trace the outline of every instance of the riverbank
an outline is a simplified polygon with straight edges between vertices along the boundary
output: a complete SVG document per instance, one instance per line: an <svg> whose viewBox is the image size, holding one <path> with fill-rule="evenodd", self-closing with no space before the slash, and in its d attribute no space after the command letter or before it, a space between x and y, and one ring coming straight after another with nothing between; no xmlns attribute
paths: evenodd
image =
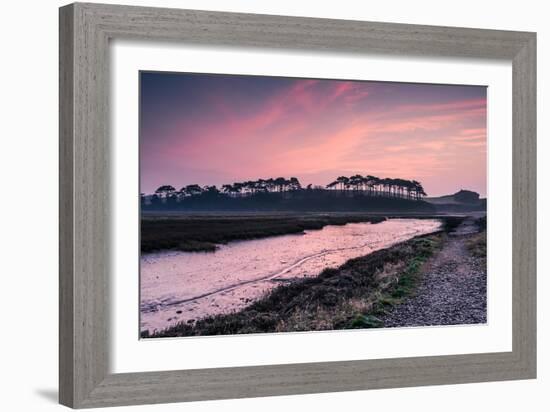
<svg viewBox="0 0 550 412"><path fill-rule="evenodd" d="M388 248L376 251L365 256L349 260L336 269L326 269L317 277L301 279L279 286L266 296L238 312L208 317L194 321L182 322L155 334L142 333L142 337L152 337L210 335L325 330L377 327L385 326L379 317L393 307L397 306L413 293L423 273L424 264L433 256L440 252L448 241L449 235L444 230L437 233L420 236ZM452 231L462 219L449 219L446 226L448 231Z"/></svg>
<svg viewBox="0 0 550 412"><path fill-rule="evenodd" d="M379 223L392 218L431 219L435 218L440 219L445 227L449 230L462 221L463 217L450 215L446 216L438 216L422 214L366 214L350 213L310 213L276 214L235 214L221 215L216 213L196 215L190 214L152 214L144 215L141 220L141 253L147 253L168 250L190 252L214 252L220 244L226 244L232 241L258 239L281 235L302 233L306 230L318 230L329 225L344 225L350 223Z"/></svg>
<svg viewBox="0 0 550 412"><path fill-rule="evenodd" d="M215 215L178 217L172 216L143 218L141 222L141 251L145 253L163 250L173 250L189 252L195 252L199 251L210 252L215 251L218 244L225 244L231 241L257 239L288 234L302 233L306 230L320 229L329 225L344 225L348 223L354 223L369 222L373 224L385 221L386 217L361 214L311 214L289 215L240 215L220 216Z"/></svg>
<svg viewBox="0 0 550 412"><path fill-rule="evenodd" d="M478 324L487 322L487 282L486 259L486 232L484 228L486 224L484 218L477 221L471 218L466 220L455 230L450 232L444 245L440 252L426 263L422 270L423 274L413 294L400 303L385 311L378 317L383 327L404 327L438 325Z"/></svg>
<svg viewBox="0 0 550 412"><path fill-rule="evenodd" d="M417 236L433 233L441 229L441 222L436 219L401 219L395 218L377 224L363 223L352 223L344 225L328 225L319 230L308 230L301 234L290 234L250 240L230 242L225 245L220 245L215 253L180 252L176 251L144 254L140 260L140 330L153 332L162 330L179 322L195 321L206 317L237 312L261 299L281 285L288 285L304 278L314 278L327 268L338 268L348 261L407 241Z"/></svg>

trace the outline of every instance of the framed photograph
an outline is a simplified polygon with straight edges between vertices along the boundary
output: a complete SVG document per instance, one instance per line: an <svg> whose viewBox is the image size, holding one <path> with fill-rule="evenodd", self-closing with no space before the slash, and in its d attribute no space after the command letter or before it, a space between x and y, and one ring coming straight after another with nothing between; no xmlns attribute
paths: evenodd
<svg viewBox="0 0 550 412"><path fill-rule="evenodd" d="M536 35L532 33L77 3L60 8L60 403L75 408L265 396L534 378L536 374L536 188Z"/></svg>

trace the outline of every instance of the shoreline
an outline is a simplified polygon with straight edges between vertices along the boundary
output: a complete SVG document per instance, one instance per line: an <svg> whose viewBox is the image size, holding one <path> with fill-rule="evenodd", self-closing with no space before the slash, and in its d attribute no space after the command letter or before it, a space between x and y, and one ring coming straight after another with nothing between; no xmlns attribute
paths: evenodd
<svg viewBox="0 0 550 412"><path fill-rule="evenodd" d="M367 223L376 224L386 220L386 216L375 216L368 214L330 215L332 214L304 215L299 214L286 216L269 215L257 216L206 216L182 218L141 218L141 253L166 251L201 252L215 252L219 245L233 241L259 239L282 235L303 233L307 230L319 230L326 226L333 225L344 225L350 223Z"/></svg>
<svg viewBox="0 0 550 412"><path fill-rule="evenodd" d="M458 226L464 218L446 220L441 230L428 234L421 235L387 248L347 261L336 269L325 269L318 276L294 281L290 283L279 285L263 298L236 312L203 318L191 323L182 322L155 333L142 332L142 338L235 334L327 330L374 327L381 327L380 321L376 316L382 308L398 304L414 290L423 264L443 247L448 237L448 233Z"/></svg>
<svg viewBox="0 0 550 412"><path fill-rule="evenodd" d="M324 213L303 214L299 213L282 215L202 215L176 216L164 215L156 217L150 216L141 218L141 239L140 248L142 254L166 251L201 252L215 252L220 244L226 244L232 241L259 239L290 234L300 234L307 230L318 230L330 225L345 225L349 223L366 223L377 224L393 218L414 219L439 219L446 226L465 217L458 214L445 215L429 214L394 214Z"/></svg>
<svg viewBox="0 0 550 412"><path fill-rule="evenodd" d="M144 255L141 261L140 329L154 333L178 322L193 320L243 309L281 284L305 277L314 277L327 268L337 268L347 261L402 242L422 234L431 233L441 228L441 221L433 219L427 220L393 219L374 225L367 223L354 223L342 226L328 226L320 230L309 230L299 235L293 234L254 240L236 241L220 246L219 250L211 254L192 252L161 252Z"/></svg>

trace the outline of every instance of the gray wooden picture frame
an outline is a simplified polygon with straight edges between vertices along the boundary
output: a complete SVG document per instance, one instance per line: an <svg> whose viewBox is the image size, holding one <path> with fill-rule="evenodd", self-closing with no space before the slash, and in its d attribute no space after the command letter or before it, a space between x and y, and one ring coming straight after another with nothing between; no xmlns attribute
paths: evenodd
<svg viewBox="0 0 550 412"><path fill-rule="evenodd" d="M536 378L536 33L350 21L309 18L76 3L60 8L60 306L59 315L60 403L75 408L267 396L414 386ZM115 374L109 372L108 318L109 298L108 266L109 258L109 39L134 39L286 49L417 55L444 57L505 59L513 64L513 347L511 352L261 366Z"/></svg>

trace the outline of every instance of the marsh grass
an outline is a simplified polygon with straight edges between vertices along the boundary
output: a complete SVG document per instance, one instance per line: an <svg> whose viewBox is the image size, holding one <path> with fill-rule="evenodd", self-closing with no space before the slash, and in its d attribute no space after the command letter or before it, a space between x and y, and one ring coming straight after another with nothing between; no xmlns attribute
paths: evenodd
<svg viewBox="0 0 550 412"><path fill-rule="evenodd" d="M487 226L487 216L482 216L484 217L477 218L475 222L477 226L479 231L483 231L486 230Z"/></svg>
<svg viewBox="0 0 550 412"><path fill-rule="evenodd" d="M471 238L467 240L466 245L468 249L472 255L478 258L486 259L487 255L487 234L485 230L481 232L472 236Z"/></svg>
<svg viewBox="0 0 550 412"><path fill-rule="evenodd" d="M421 277L423 267L427 260L436 252L441 249L443 241L445 240L445 235L425 237L416 240L418 243L417 254L406 262L403 268L395 272L392 284L385 288L380 293L370 309L364 316L379 316L385 314L395 306L399 305L408 297L414 294L418 283ZM364 327L383 327L383 321L377 322L366 323Z"/></svg>
<svg viewBox="0 0 550 412"><path fill-rule="evenodd" d="M359 215L341 216L323 215L298 217L291 216L277 217L270 216L260 217L237 217L175 218L141 219L141 251L145 253L162 250L175 250L193 252L201 251L212 252L216 250L218 244L225 244L231 241L255 239L281 235L302 233L306 230L320 229L328 225L340 225L363 222L377 223L387 220L381 216Z"/></svg>
<svg viewBox="0 0 550 412"><path fill-rule="evenodd" d="M466 216L447 216L441 219L443 224L443 230L448 233L452 231L458 227L466 218Z"/></svg>

